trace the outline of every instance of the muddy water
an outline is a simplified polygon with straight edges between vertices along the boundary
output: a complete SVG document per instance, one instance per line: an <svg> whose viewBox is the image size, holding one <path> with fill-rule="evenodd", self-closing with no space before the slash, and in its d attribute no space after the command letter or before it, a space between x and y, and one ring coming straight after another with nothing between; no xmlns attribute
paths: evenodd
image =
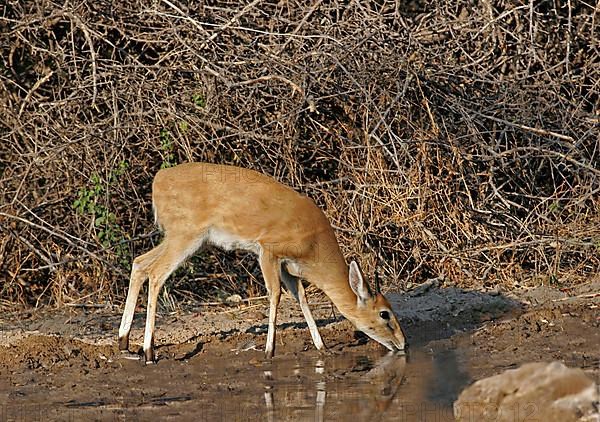
<svg viewBox="0 0 600 422"><path fill-rule="evenodd" d="M350 354L328 358L318 358L301 362L287 360L266 365L264 388L264 406L261 414L266 414L268 420L358 420L392 420L396 421L425 420L453 421L451 406L458 392L435 385L440 374L436 374L435 359L423 353L414 353L409 356L390 354L379 356L360 354Z"/></svg>
<svg viewBox="0 0 600 422"><path fill-rule="evenodd" d="M367 353L350 351L339 354L304 353L264 361L254 353L225 356L203 362L200 357L189 362L170 360L146 368L138 361L123 359L117 355L102 368L69 380L67 367L61 376L38 376L33 372L25 385L18 385L0 420L150 420L154 418L197 421L245 421L250 420L281 421L381 420L408 421L418 420L453 421L451 406L462 385L468 381L459 368L451 369L448 363L454 362L443 354L436 356L421 351L404 356L371 351ZM440 372L440 368L459 376L447 386L448 379ZM47 399L40 399L39 393L47 391ZM86 384L93 388L83 388Z"/></svg>

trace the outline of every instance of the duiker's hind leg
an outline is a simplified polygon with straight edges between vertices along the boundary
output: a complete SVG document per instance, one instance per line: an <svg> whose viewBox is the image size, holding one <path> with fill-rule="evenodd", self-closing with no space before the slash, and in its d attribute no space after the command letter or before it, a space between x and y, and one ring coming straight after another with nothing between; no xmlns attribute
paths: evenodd
<svg viewBox="0 0 600 422"><path fill-rule="evenodd" d="M277 261L271 257L268 253L261 251L259 258L259 262L267 290L269 294L269 301L270 303L267 339L265 349L266 358L270 358L274 356L276 324L278 307L280 300L281 291L279 274Z"/></svg>
<svg viewBox="0 0 600 422"><path fill-rule="evenodd" d="M139 292L142 285L148 277L147 269L156 259L162 253L163 244L161 244L150 251L135 258L133 262L125 307L123 313L118 336L119 349L124 352L128 350L129 344L129 336Z"/></svg>
<svg viewBox="0 0 600 422"><path fill-rule="evenodd" d="M161 288L171 273L190 255L203 244L203 237L192 237L188 235L169 235L162 243L163 248L153 261L148 267L147 272L149 280L147 312L143 347L146 363L154 363L154 353L153 349L155 320L158 296Z"/></svg>

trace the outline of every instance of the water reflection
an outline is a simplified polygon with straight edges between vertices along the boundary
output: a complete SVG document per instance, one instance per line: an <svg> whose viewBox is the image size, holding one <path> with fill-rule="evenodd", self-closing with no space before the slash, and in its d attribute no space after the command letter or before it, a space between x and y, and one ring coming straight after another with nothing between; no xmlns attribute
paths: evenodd
<svg viewBox="0 0 600 422"><path fill-rule="evenodd" d="M374 362L368 357L360 356L349 359L340 356L316 359L309 368L296 364L290 380L289 367L278 368L276 364L267 363L263 372L264 380L264 401L268 421L283 420L309 420L320 421L329 420L333 417L339 418L343 412L343 416L366 420L376 417L380 418L389 408L404 378L406 367L406 356L402 353L390 352Z"/></svg>
<svg viewBox="0 0 600 422"><path fill-rule="evenodd" d="M383 414L388 409L398 390L405 376L406 368L406 355L390 352L379 360L374 368L369 371L364 377L364 380L369 382L372 388L371 394L367 401L364 414L365 418Z"/></svg>

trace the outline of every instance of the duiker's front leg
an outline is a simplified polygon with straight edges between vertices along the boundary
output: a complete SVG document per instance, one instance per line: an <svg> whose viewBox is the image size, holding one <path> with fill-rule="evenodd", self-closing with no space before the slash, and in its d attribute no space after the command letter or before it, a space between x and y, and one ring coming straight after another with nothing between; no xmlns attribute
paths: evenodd
<svg viewBox="0 0 600 422"><path fill-rule="evenodd" d="M305 319L308 325L313 342L315 346L318 350L322 350L325 346L323 342L319 332L315 321L310 310L306 297L304 288L300 279L297 279L298 300Z"/></svg>

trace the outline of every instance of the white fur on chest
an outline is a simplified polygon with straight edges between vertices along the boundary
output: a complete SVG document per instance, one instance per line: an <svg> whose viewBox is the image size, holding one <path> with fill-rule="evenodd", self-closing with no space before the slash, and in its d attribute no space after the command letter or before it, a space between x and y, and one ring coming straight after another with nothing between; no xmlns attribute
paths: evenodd
<svg viewBox="0 0 600 422"><path fill-rule="evenodd" d="M212 227L208 231L206 241L216 246L226 250L245 250L259 254L261 249L260 245L256 241L242 238L220 229Z"/></svg>

